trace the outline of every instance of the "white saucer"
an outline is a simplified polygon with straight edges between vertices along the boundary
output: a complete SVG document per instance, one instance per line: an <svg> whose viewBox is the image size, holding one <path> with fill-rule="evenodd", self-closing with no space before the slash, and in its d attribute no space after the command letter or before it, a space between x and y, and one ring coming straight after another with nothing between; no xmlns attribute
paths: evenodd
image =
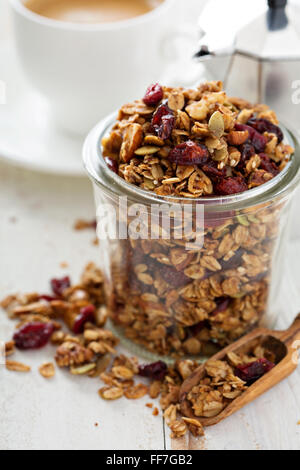
<svg viewBox="0 0 300 470"><path fill-rule="evenodd" d="M66 134L60 130L56 129L52 122L47 103L38 95L33 92L27 84L19 68L12 43L9 39L0 42L0 80L6 83L6 104L0 104L0 158L13 164L46 173L74 176L83 176L85 173L83 168L81 154L84 138Z"/></svg>

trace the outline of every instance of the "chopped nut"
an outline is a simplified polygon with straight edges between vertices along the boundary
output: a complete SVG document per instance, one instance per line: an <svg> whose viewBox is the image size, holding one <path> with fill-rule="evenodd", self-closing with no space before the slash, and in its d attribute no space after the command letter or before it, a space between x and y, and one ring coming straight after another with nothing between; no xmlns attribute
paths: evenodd
<svg viewBox="0 0 300 470"><path fill-rule="evenodd" d="M112 368L112 372L116 378L123 380L127 380L132 378L134 374L134 372L128 368L123 366L116 366Z"/></svg>
<svg viewBox="0 0 300 470"><path fill-rule="evenodd" d="M185 100L184 95L182 92L174 91L169 95L168 101L168 105L171 110L175 111L180 110L184 107L185 103Z"/></svg>
<svg viewBox="0 0 300 470"><path fill-rule="evenodd" d="M6 362L6 369L10 371L23 372L27 372L31 371L31 368L28 366L22 363L14 361L8 360Z"/></svg>
<svg viewBox="0 0 300 470"><path fill-rule="evenodd" d="M7 357L12 355L15 351L15 343L14 341L10 341L5 344L5 356Z"/></svg>
<svg viewBox="0 0 300 470"><path fill-rule="evenodd" d="M103 388L99 390L99 394L101 397L102 398L106 400L114 400L118 399L122 397L124 393L122 388L116 387L103 387Z"/></svg>
<svg viewBox="0 0 300 470"><path fill-rule="evenodd" d="M187 431L187 427L185 423L184 422L179 420L174 420L176 421L172 421L169 426L172 432L171 435L172 438L177 438L181 437L185 435Z"/></svg>
<svg viewBox="0 0 300 470"><path fill-rule="evenodd" d="M124 394L126 398L131 399L137 399L141 398L148 393L148 388L146 385L142 384L138 384L125 389Z"/></svg>
<svg viewBox="0 0 300 470"><path fill-rule="evenodd" d="M50 363L46 363L42 364L39 368L39 371L42 376L47 379L52 378L55 374L55 368L53 364L54 363L48 362Z"/></svg>
<svg viewBox="0 0 300 470"><path fill-rule="evenodd" d="M121 148L120 153L120 157L122 161L127 162L133 157L135 151L139 148L142 143L143 139L143 130L141 124L130 124L125 131L124 135L124 139Z"/></svg>
<svg viewBox="0 0 300 470"><path fill-rule="evenodd" d="M92 364L88 364L78 367L71 367L70 370L71 374L74 375L85 375L89 373L95 369L96 367L96 363L90 363Z"/></svg>

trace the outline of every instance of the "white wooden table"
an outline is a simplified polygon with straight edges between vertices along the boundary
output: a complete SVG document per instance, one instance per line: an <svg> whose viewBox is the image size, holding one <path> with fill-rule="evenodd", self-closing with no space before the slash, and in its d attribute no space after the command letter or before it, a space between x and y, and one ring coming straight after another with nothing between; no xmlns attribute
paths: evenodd
<svg viewBox="0 0 300 470"><path fill-rule="evenodd" d="M53 358L54 349L50 346L39 352L16 353L16 359L31 365L33 371L27 375L9 372L0 365L0 449L107 449L111 450L140 449L299 449L300 445L300 426L296 425L300 417L300 375L297 371L288 379L232 417L212 428L207 429L205 438L199 439L192 438L170 441L169 428L165 427L161 416L154 417L151 410L144 405L150 398L134 401L124 399L114 402L105 402L98 397L97 391L101 384L97 379L71 377L67 372L58 370L54 379L48 382L39 375L38 367L43 361ZM71 179L41 175L0 164L0 297L15 291L47 291L49 278L69 272L75 281L86 262L99 259L100 250L91 244L93 232L73 232L72 227L75 218L93 218L94 211L91 187L88 179ZM299 307L298 300L300 289L299 267L300 243L295 239L289 247L291 265L286 284L287 288L284 298L285 312L279 322L279 327L286 327ZM0 316L0 340L9 339L15 326L1 311ZM64 261L69 263L69 269L62 269L59 264ZM294 284L290 284L290 277L294 277Z"/></svg>
<svg viewBox="0 0 300 470"><path fill-rule="evenodd" d="M285 381L241 411L215 427L207 429L205 438L197 439L192 437L171 441L169 437L170 431L164 424L161 415L153 417L151 409L145 407L145 403L153 400L145 399L134 401L124 399L114 402L105 402L98 397L97 391L102 384L96 379L71 377L67 372L58 370L54 379L47 381L40 376L38 368L41 363L52 358L55 350L50 346L39 352L16 353L15 358L32 366L32 372L28 374L9 372L0 365L0 450L18 449L107 449L111 450L144 449L156 450L171 449L300 449L300 426L296 425L300 417L300 375L298 371ZM92 260L96 262L101 255L100 250L91 243L93 235L90 231L78 233L71 230L74 220L81 217L94 218L94 210L91 186L87 179L72 179L42 175L0 164L0 298L14 292L47 291L50 277L68 274L76 281L86 262ZM284 314L278 323L278 328L286 328L300 308L300 221L295 211L296 222L289 248L289 271L284 275L285 293L282 299L284 306ZM15 325L0 311L0 341L11 337ZM5 36L6 0L0 0L0 39ZM64 270L60 266L60 262L68 262L69 268Z"/></svg>

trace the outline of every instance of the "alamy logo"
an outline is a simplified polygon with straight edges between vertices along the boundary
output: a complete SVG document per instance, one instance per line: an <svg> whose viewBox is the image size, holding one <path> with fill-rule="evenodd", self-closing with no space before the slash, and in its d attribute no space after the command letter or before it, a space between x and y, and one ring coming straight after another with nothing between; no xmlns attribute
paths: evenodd
<svg viewBox="0 0 300 470"><path fill-rule="evenodd" d="M4 81L0 80L0 105L5 105L7 101L6 92L6 83Z"/></svg>
<svg viewBox="0 0 300 470"><path fill-rule="evenodd" d="M128 205L127 197L120 197L118 207L108 204L100 203L97 208L97 220L102 222L98 223L97 232L98 238L101 240L109 239L114 240L120 240L129 239L136 240L141 239L156 240L161 239L168 240L175 239L184 240L186 250L199 250L203 247L204 237L204 206L198 203L196 206L175 204L153 204L149 207L142 204L136 204Z"/></svg>
<svg viewBox="0 0 300 470"><path fill-rule="evenodd" d="M299 361L299 354L300 344L300 340L295 340L292 345L292 349L294 349L295 350L293 354L292 355L292 360L293 364L298 365Z"/></svg>
<svg viewBox="0 0 300 470"><path fill-rule="evenodd" d="M298 105L300 104L300 80L294 80L292 83L292 89L295 90L292 94L291 98L293 104Z"/></svg>

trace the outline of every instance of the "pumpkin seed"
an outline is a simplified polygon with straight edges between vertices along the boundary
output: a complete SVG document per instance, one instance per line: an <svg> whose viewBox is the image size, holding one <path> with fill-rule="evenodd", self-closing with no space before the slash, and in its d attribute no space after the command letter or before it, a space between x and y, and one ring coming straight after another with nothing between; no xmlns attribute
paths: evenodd
<svg viewBox="0 0 300 470"><path fill-rule="evenodd" d="M210 131L218 138L219 138L223 135L225 127L224 125L224 121L222 115L219 111L215 111L210 118L208 125Z"/></svg>

